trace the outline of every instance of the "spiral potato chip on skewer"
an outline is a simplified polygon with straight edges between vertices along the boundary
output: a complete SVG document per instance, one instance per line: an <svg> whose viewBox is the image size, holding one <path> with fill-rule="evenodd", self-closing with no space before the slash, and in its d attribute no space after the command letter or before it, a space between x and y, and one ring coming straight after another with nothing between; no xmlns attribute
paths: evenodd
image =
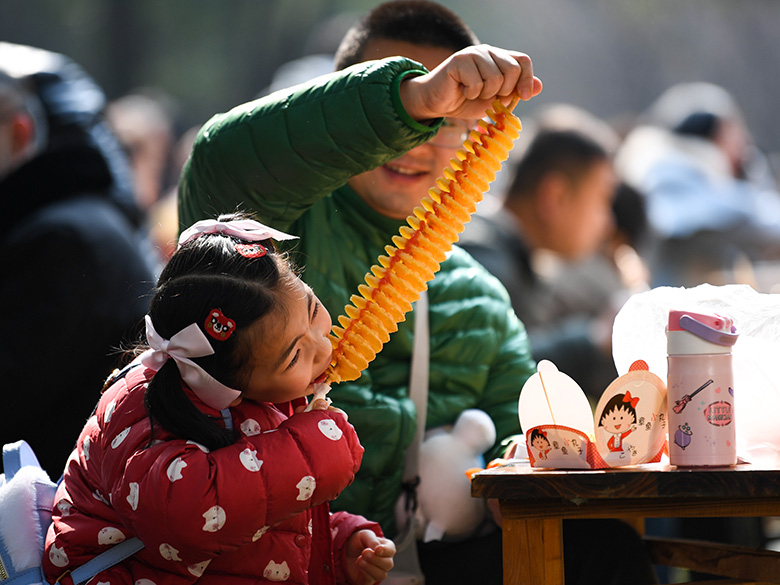
<svg viewBox="0 0 780 585"><path fill-rule="evenodd" d="M365 276L365 283L358 286L359 295L353 295L330 336L334 351L327 377L329 383L356 380L381 349L423 291L456 241L507 157L521 129L520 120L511 112L516 100L507 108L497 100L487 111L490 122L479 120L480 130L472 130L451 163L413 212L399 231L378 261Z"/></svg>

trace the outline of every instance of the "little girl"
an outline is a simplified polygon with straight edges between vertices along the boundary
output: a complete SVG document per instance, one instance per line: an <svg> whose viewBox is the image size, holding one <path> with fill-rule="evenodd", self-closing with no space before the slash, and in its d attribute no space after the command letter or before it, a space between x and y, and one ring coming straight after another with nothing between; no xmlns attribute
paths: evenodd
<svg viewBox="0 0 780 585"><path fill-rule="evenodd" d="M364 452L345 414L319 398L306 408L306 398L322 380L331 359L330 316L310 289L298 277L269 240L292 238L252 220L231 217L199 222L181 235L179 248L162 273L146 319L148 349L108 381L98 405L82 431L56 494L53 522L46 539L44 566L48 581L72 584L69 572L119 542L136 535L146 545L140 552L96 576L92 583L151 585L195 583L218 584L285 582L369 585L385 578L393 564L394 544L383 537L379 525L343 512L329 514L328 503L352 482Z"/></svg>

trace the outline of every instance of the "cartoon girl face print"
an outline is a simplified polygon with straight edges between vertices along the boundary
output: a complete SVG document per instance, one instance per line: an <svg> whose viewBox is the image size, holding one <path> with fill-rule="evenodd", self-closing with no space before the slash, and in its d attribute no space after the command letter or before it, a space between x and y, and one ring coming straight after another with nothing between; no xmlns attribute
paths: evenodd
<svg viewBox="0 0 780 585"><path fill-rule="evenodd" d="M226 521L226 515L224 509L219 506L214 506L202 514L205 520L202 530L210 532L217 532L223 527Z"/></svg>
<svg viewBox="0 0 780 585"><path fill-rule="evenodd" d="M602 425L606 431L612 434L619 434L627 431L634 422L634 417L624 407L618 407L602 416Z"/></svg>
<svg viewBox="0 0 780 585"><path fill-rule="evenodd" d="M530 439L532 448L536 449L539 459L543 460L547 459L547 456L550 450L550 443L544 431L537 429L533 429L531 432Z"/></svg>
<svg viewBox="0 0 780 585"><path fill-rule="evenodd" d="M625 451L624 439L635 430L637 420L636 407L639 401L639 397L632 397L628 391L624 394L615 394L605 405L600 418L599 426L612 436L607 443L607 447L610 453L620 453L623 458Z"/></svg>
<svg viewBox="0 0 780 585"><path fill-rule="evenodd" d="M309 499L312 497L316 484L315 478L311 476L304 476L298 483L296 486L299 490L299 493L296 499L300 501L304 501Z"/></svg>
<svg viewBox="0 0 780 585"><path fill-rule="evenodd" d="M541 452L549 449L550 445L548 440L544 436L540 435L535 437L532 442L532 446Z"/></svg>

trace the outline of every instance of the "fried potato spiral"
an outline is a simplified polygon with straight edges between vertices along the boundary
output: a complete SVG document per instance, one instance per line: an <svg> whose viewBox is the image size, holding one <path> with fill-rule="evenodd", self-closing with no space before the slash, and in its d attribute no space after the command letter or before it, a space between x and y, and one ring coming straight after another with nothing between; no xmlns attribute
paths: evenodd
<svg viewBox="0 0 780 585"><path fill-rule="evenodd" d="M358 294L352 296L330 337L334 350L331 364L326 379L331 383L356 380L397 328L434 275L471 217L512 148L522 128L519 119L511 112L516 100L508 108L496 100L487 112L490 122L480 120L478 129L472 131L435 184L407 219L407 223L385 248L386 252L365 276L365 283L358 286Z"/></svg>

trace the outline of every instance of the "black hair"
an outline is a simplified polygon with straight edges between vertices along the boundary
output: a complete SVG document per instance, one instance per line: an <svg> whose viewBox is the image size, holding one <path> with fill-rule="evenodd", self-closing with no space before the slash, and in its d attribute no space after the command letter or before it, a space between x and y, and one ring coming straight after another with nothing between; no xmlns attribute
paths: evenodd
<svg viewBox="0 0 780 585"><path fill-rule="evenodd" d="M539 438L541 438L548 442L547 443L548 445L550 444L549 440L543 432L538 429L535 428L531 430L530 441L530 443L533 444L533 441Z"/></svg>
<svg viewBox="0 0 780 585"><path fill-rule="evenodd" d="M633 422L636 423L637 419L636 411L630 402L624 400L625 394L620 393L612 397L605 406L599 419L599 426L603 426L603 419L611 412L615 410L623 409L633 416Z"/></svg>
<svg viewBox="0 0 780 585"><path fill-rule="evenodd" d="M461 18L449 9L437 3L426 0L392 0L379 5L365 15L349 29L337 50L334 58L336 70L340 70L365 60L364 53L367 43L372 40L382 39L450 49L454 52L479 43L476 36Z"/></svg>
<svg viewBox="0 0 780 585"><path fill-rule="evenodd" d="M648 234L648 223L645 199L644 195L632 185L622 181L618 185L612 207L616 227L620 233L624 235L629 245L638 250L642 249L645 245Z"/></svg>
<svg viewBox="0 0 780 585"><path fill-rule="evenodd" d="M253 344L259 340L249 332L250 326L274 310L284 310L279 296L296 275L286 257L278 253L270 240L259 242L268 252L263 256L249 258L239 253L235 245L247 242L220 233L200 236L181 247L169 260L160 277L150 306L149 315L158 334L167 340L194 322L204 333L211 311L216 308L235 323L235 332L222 341L208 334L206 338L214 350L213 355L192 359L210 375L229 388L241 389L246 382ZM199 443L210 449L232 444L236 435L217 423L197 408L185 394L177 366L173 360L167 360L153 378L146 389L145 402L149 417L173 434ZM232 215L220 217L221 221L240 218Z"/></svg>
<svg viewBox="0 0 780 585"><path fill-rule="evenodd" d="M560 173L575 181L580 180L595 163L609 160L609 154L597 141L580 132L569 130L541 130L531 141L523 155L515 166L513 179L506 196L508 200L524 198L533 195L544 177L552 173Z"/></svg>
<svg viewBox="0 0 780 585"><path fill-rule="evenodd" d="M714 139L721 125L721 121L716 114L708 112L696 112L687 116L677 125L673 128L673 132L683 135L693 136L710 140Z"/></svg>

